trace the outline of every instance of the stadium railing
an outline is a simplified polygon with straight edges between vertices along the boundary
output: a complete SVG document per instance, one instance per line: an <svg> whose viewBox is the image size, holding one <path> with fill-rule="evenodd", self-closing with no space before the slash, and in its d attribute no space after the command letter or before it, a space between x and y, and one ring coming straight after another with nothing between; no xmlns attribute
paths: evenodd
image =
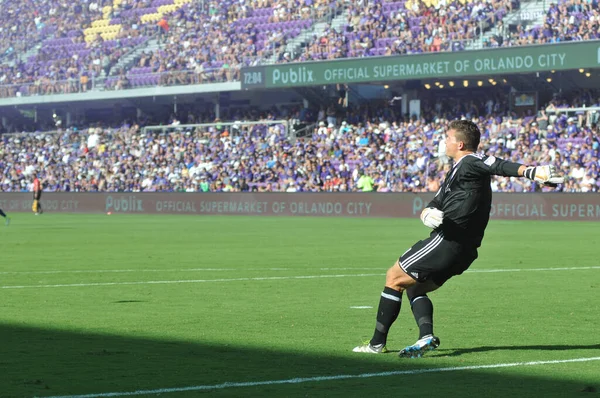
<svg viewBox="0 0 600 398"><path fill-rule="evenodd" d="M285 134L293 143L296 138L296 132L290 128L290 120L263 120L261 121L244 121L224 122L202 123L198 124L156 125L142 127L142 133L145 134L149 132L158 132L166 134L168 133L175 132L191 131L199 128L202 129L208 129L212 127L219 131L225 131L222 127L231 127L227 130L231 136L234 136L244 134L245 130L249 127L260 125L273 126L280 125L284 127Z"/></svg>
<svg viewBox="0 0 600 398"><path fill-rule="evenodd" d="M555 117L563 113L570 117L575 117L580 126L584 121L587 127L592 127L593 124L597 124L600 119L600 106L592 106L588 107L584 106L582 107L568 107L564 108L560 107L547 107L544 111L548 114L555 115Z"/></svg>
<svg viewBox="0 0 600 398"><path fill-rule="evenodd" d="M148 73L120 76L111 76L102 78L84 75L65 80L58 80L42 79L31 83L0 85L0 98L24 97L60 94L69 94L120 89L124 90L145 87L184 85L210 83L219 83L231 81L239 81L239 67L234 66L229 69L217 68L204 70L200 73L193 70L180 70L157 73Z"/></svg>

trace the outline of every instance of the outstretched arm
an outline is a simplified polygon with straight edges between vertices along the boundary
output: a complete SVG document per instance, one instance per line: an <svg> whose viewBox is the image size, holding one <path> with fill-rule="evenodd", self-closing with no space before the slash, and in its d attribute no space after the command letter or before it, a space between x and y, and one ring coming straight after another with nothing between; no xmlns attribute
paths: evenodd
<svg viewBox="0 0 600 398"><path fill-rule="evenodd" d="M553 165L535 166L528 166L518 163L508 161L491 156L489 157L484 157L479 161L472 162L473 169L476 174L482 174L503 176L512 177L524 177L542 184L553 185L564 183L564 176L560 176Z"/></svg>

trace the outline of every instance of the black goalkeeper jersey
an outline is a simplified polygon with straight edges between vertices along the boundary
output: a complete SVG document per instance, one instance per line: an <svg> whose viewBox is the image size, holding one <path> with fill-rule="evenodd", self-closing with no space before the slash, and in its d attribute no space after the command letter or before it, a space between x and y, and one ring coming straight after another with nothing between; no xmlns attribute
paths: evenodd
<svg viewBox="0 0 600 398"><path fill-rule="evenodd" d="M434 207L444 212L443 224L435 230L443 232L445 239L476 247L480 247L489 219L492 200L491 175L508 176L518 176L518 170L521 164L510 162L493 157L472 153L461 158L448 173L445 179L433 200L426 207Z"/></svg>

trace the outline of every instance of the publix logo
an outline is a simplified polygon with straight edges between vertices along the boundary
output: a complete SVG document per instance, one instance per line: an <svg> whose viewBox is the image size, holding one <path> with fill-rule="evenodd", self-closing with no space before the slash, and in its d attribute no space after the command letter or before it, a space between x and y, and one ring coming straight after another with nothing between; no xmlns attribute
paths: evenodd
<svg viewBox="0 0 600 398"><path fill-rule="evenodd" d="M105 206L105 211L109 212L110 211L127 213L138 212L144 212L142 199L137 199L135 195L126 195L115 197L110 195L106 197Z"/></svg>

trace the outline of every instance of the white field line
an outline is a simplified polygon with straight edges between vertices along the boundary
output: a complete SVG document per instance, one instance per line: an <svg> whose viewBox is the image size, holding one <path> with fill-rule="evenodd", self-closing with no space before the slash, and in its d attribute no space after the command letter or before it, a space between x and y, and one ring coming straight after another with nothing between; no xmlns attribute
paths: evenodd
<svg viewBox="0 0 600 398"><path fill-rule="evenodd" d="M133 273L156 272L189 272L212 271L220 272L229 271L240 271L240 269L230 268L191 268L189 269L126 269L104 270L58 270L36 271L6 271L0 272L0 275L16 275L39 274L64 274L95 273ZM278 270L276 269L263 269L266 270Z"/></svg>
<svg viewBox="0 0 600 398"><path fill-rule="evenodd" d="M591 270L600 269L600 266L584 266L580 267L564 267L542 268L516 269L481 269L467 270L467 273L489 273L512 272L523 272L532 271L536 272L543 271L560 271L583 270Z"/></svg>
<svg viewBox="0 0 600 398"><path fill-rule="evenodd" d="M437 368L431 368L371 373L366 373L350 375L316 376L317 377L297 378L282 380L272 380L253 382L228 382L220 384L210 385L202 385L174 388L168 388L148 390L140 390L128 392L114 392L77 395L51 396L46 398L93 398L116 397L156 394L163 394L194 391L210 391L227 389L232 388L266 386L288 384L295 384L311 382L320 382L363 378L384 377L403 375L413 375L429 373L435 373L489 369L529 366L533 366L596 361L600 360L600 357L591 357L587 358L578 358L562 360L533 361L527 362L502 363L483 365Z"/></svg>
<svg viewBox="0 0 600 398"><path fill-rule="evenodd" d="M1 285L0 289L20 289L43 288L78 287L110 286L129 285L175 284L192 283L226 282L249 281L282 280L305 279L339 278L356 277L369 277L376 276L381 277L384 273L373 273L371 274L348 274L326 275L285 276L262 277L229 278L207 279L181 280L134 281L126 282L109 282L87 283L59 284L18 285ZM571 267L549 268L513 269L468 270L467 273L489 273L512 272L526 272L531 271L535 272L554 271L564 271L600 269L600 266L591 266L589 267Z"/></svg>
<svg viewBox="0 0 600 398"><path fill-rule="evenodd" d="M379 272L378 274L359 274L337 275L319 275L297 276L265 277L232 278L214 279L180 280L145 281L121 282L80 283L76 284L64 284L42 285L25 285L15 286L17 285L0 286L1 289L15 289L38 288L78 287L103 286L128 285L162 284L198 283L221 282L252 281L279 280L302 279L338 278L353 277L382 276Z"/></svg>

